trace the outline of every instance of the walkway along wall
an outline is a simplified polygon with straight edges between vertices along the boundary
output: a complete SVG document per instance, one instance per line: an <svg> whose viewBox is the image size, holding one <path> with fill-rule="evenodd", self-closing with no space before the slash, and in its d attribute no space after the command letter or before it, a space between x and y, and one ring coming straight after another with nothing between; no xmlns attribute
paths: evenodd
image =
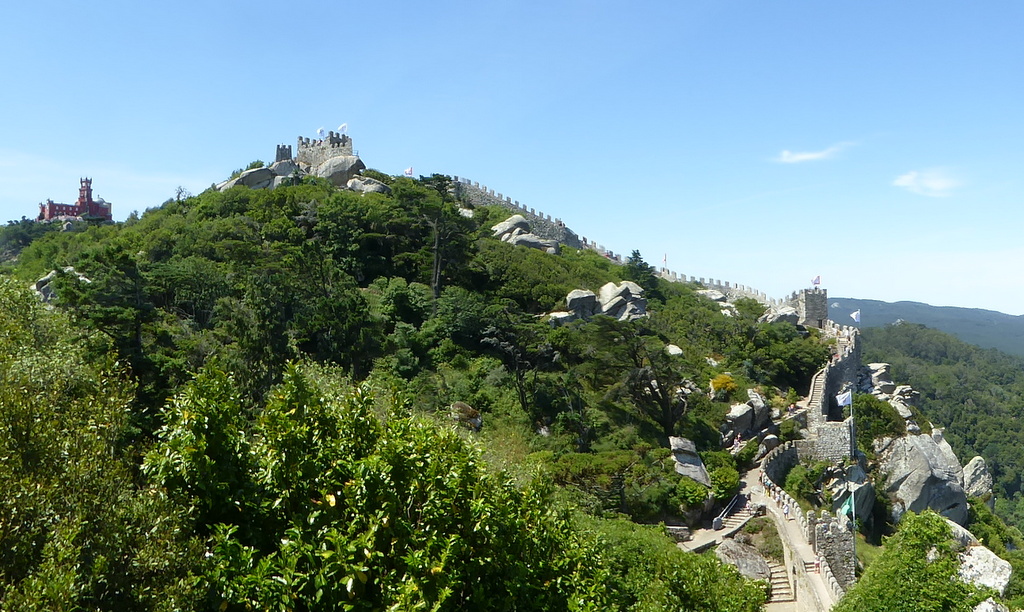
<svg viewBox="0 0 1024 612"><path fill-rule="evenodd" d="M767 454L762 463L762 472L779 491L782 502L790 507L790 513L800 526L801 534L823 560L822 573L837 599L842 597L855 580L854 535L852 522L844 517L836 518L826 511L804 513L799 503L780 487L788 471L799 462L800 455L811 450L814 446L808 441L791 441L783 444Z"/></svg>

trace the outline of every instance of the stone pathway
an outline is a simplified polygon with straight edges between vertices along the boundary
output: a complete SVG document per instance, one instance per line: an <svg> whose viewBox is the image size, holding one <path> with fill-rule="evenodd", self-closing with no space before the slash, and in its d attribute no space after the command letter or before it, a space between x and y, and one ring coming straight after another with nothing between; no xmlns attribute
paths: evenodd
<svg viewBox="0 0 1024 612"><path fill-rule="evenodd" d="M701 552L714 546L740 529L752 516L749 506L761 504L766 507L768 516L773 519L785 549L786 564L771 563L772 573L773 595L765 608L766 612L826 612L837 602L822 575L814 571L815 554L811 545L806 540L797 521L786 518L773 500L767 497L761 484L761 467L757 466L741 475L739 492L747 496L748 504L727 517L721 530L712 530L710 522L694 532L691 540L677 544L680 549L695 552ZM783 420L798 416L806 410L806 404L801 403L794 414L785 416ZM774 590L777 582L780 590Z"/></svg>

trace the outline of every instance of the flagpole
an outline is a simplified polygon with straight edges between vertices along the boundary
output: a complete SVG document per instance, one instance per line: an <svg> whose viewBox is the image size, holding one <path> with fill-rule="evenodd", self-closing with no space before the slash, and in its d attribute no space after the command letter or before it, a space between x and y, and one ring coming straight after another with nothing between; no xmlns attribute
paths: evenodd
<svg viewBox="0 0 1024 612"><path fill-rule="evenodd" d="M854 572L856 567L857 561L856 551L857 541L856 506L856 501L854 491L850 489L851 506L853 523L852 538L853 536L853 560ZM851 410L851 420L850 429L851 433L852 455L855 460L856 458L857 447L856 438L854 403L851 396L850 406ZM848 487L850 487L849 474L848 471L846 475Z"/></svg>

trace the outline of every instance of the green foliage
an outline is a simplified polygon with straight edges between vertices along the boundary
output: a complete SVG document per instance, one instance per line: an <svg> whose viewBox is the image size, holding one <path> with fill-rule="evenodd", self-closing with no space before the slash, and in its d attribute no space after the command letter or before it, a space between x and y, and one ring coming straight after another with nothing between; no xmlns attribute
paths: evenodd
<svg viewBox="0 0 1024 612"><path fill-rule="evenodd" d="M45 310L35 297L11 281L0 278L0 457L0 506L3 510L0 542L0 608L13 610L92 609L169 609L191 607L197 596L200 545L184 528L190 511L135 483L133 449L124 446L130 420L128 409L134 389L107 353L101 351L102 339L76 331L62 314Z"/></svg>
<svg viewBox="0 0 1024 612"><path fill-rule="evenodd" d="M819 502L818 490L823 472L829 465L825 462L816 462L810 465L799 464L793 466L785 476L783 484L783 488L797 501L808 506L818 506Z"/></svg>
<svg viewBox="0 0 1024 612"><path fill-rule="evenodd" d="M751 298L744 297L736 300L733 304L740 316L756 321L760 317L765 314L766 308L763 304Z"/></svg>
<svg viewBox="0 0 1024 612"><path fill-rule="evenodd" d="M566 453L552 462L550 468L554 483L564 486L571 486L582 492L589 501L587 506L594 514L623 513L640 522L654 522L667 519L678 520L686 510L699 507L707 500L709 493L707 488L691 479L677 475L666 460L666 452L606 451L594 453Z"/></svg>
<svg viewBox="0 0 1024 612"><path fill-rule="evenodd" d="M381 176L393 193L357 195L310 176L297 185L257 191L241 187L172 199L125 224L90 226L74 232L38 232L39 225L12 228L9 242L22 250L9 270L22 283L71 265L90 280L63 273L55 280L57 312L43 317L36 303L9 327L15 361L30 347L45 346L55 358L18 370L55 373L26 387L17 376L0 392L10 398L9 462L9 486L25 491L82 490L83 499L109 498L110 525L96 519L98 506L72 506L73 520L48 507L10 542L9 608L32 607L46 584L53 593L87 593L77 607L98 609L117 588L129 593L127 607L173 607L336 608L367 601L404 607L473 607L488 592L496 602L575 609L637 606L715 609L701 597L738 582L714 563L634 560L637 566L672 573L616 582L608 577L640 570L603 564L602 549L531 474L538 464L566 487L560 492L596 515L624 513L641 522L674 518L704 503L710 493L725 501L739 485L736 461L726 453L708 454L714 492L672 472L666 438L684 434L703 451L717 449L728 404L689 390L729 371L734 395L750 387L800 389L824 359L822 341L791 326L756 324L751 303L734 319L684 284L664 282L638 254L622 267L589 250L566 249L558 256L495 241L488 227L508 216L506 209L482 207L468 220L455 209L451 178L438 174L416 180ZM627 323L600 317L553 329L540 315L563 307L567 292L626 278L642 284L651 299L651 317ZM468 402L484 421L481 431L453 433L434 424L454 401ZM60 332L33 338L42 321L60 321ZM29 420L35 405L57 410L39 425ZM10 507L27 518L35 511L13 493ZM630 551L649 534L616 535ZM482 440L479 454L459 436ZM668 343L682 347L683 355L667 355ZM82 451L58 453L58 441ZM89 420L72 414L88 404Z"/></svg>
<svg viewBox="0 0 1024 612"><path fill-rule="evenodd" d="M788 419L783 421L782 421L779 427L780 431L779 435L779 439L781 443L794 440L801 439L802 435L800 431L799 423L794 419Z"/></svg>
<svg viewBox="0 0 1024 612"><path fill-rule="evenodd" d="M833 609L837 612L887 612L893 610L927 610L968 611L989 595L986 591L970 586L957 578L959 560L951 545L952 532L941 516L930 511L917 515L908 512L903 516L896 534L887 540L884 551L859 580Z"/></svg>
<svg viewBox="0 0 1024 612"><path fill-rule="evenodd" d="M740 483L739 472L734 468L726 466L721 466L709 471L709 475L712 487L712 495L716 501L721 503L727 501L739 491Z"/></svg>
<svg viewBox="0 0 1024 612"><path fill-rule="evenodd" d="M858 448L868 456L873 458L874 454L873 441L878 438L887 437L900 437L906 433L906 422L890 404L869 394L855 394L853 398L853 411L855 415L854 423ZM847 408L845 416L849 416L849 408Z"/></svg>
<svg viewBox="0 0 1024 612"><path fill-rule="evenodd" d="M750 612L761 610L767 596L763 586L742 579L733 566L723 566L712 556L683 553L659 533L660 529L632 524L622 520L603 521L591 520L586 523L587 528L597 532L603 559L609 569L604 588L609 595L608 609L654 612L665 610L713 610L723 612Z"/></svg>
<svg viewBox="0 0 1024 612"><path fill-rule="evenodd" d="M366 169L361 172L362 176L375 179L389 186L394 181L394 177L374 169Z"/></svg>

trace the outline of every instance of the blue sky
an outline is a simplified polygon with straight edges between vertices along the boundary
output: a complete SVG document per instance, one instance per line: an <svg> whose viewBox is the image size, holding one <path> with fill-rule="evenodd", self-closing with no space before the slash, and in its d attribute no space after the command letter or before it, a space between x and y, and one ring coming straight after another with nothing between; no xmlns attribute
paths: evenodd
<svg viewBox="0 0 1024 612"><path fill-rule="evenodd" d="M442 173L468 177L565 221L569 227L619 253L639 249L648 262L687 274L750 285L779 298L820 276L830 295L1024 312L1024 248L1019 237L1024 218L1022 88L1024 2L902 2L684 1L635 3L576 0L501 2L115 2L73 3L42 0L5 7L0 36L7 58L0 96L0 219L33 217L44 199L73 202L80 176L93 176L95 193L113 203L116 219L161 204L181 185L197 193L255 159L272 159L276 145L345 123L366 165L395 175L412 165L416 174Z"/></svg>

